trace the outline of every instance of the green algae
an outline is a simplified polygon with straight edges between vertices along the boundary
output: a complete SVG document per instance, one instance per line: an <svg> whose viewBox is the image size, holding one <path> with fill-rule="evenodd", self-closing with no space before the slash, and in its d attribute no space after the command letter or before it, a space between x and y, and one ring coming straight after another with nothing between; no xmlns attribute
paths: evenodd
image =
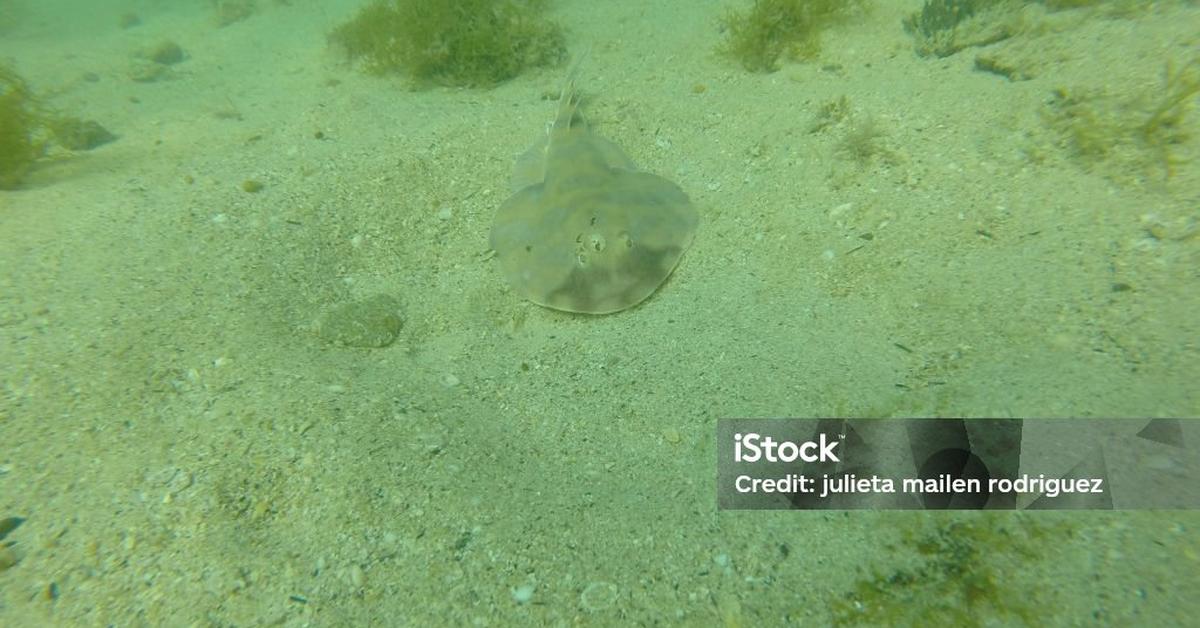
<svg viewBox="0 0 1200 628"><path fill-rule="evenodd" d="M421 0L374 0L349 21L336 28L330 35L330 40L374 74L405 74L417 82L472 87L488 87L513 78L528 68L557 64L566 57L565 39L561 27L546 17L547 0L447 0L439 2L425 2Z"/></svg>
<svg viewBox="0 0 1200 628"><path fill-rule="evenodd" d="M832 617L834 626L959 626L969 628L995 625L1044 625L1052 622L1046 610L1055 608L1054 589L1036 585L1030 574L1075 532L1067 523L1039 521L1021 513L1000 513L976 513L950 518L938 515L931 525L916 523L904 531L902 553L910 554L900 567L875 571L857 581L850 592L832 602Z"/></svg>
<svg viewBox="0 0 1200 628"><path fill-rule="evenodd" d="M721 20L726 36L722 51L738 61L747 70L753 72L771 72L777 70L780 58L802 59L814 57L819 50L821 32L833 24L852 14L862 6L863 0L756 0L747 11L730 11Z"/></svg>
<svg viewBox="0 0 1200 628"><path fill-rule="evenodd" d="M1109 94L1103 89L1056 89L1042 113L1045 124L1059 136L1061 145L1088 169L1099 168L1116 173L1137 173L1160 172L1165 180L1170 180L1187 160L1184 155L1196 132L1193 110L1200 88L1200 56L1181 64L1168 61L1158 87L1130 97Z"/></svg>
<svg viewBox="0 0 1200 628"><path fill-rule="evenodd" d="M0 189L14 189L19 185L34 163L44 152L44 143L39 136L45 125L44 118L41 108L26 82L10 67L0 64Z"/></svg>

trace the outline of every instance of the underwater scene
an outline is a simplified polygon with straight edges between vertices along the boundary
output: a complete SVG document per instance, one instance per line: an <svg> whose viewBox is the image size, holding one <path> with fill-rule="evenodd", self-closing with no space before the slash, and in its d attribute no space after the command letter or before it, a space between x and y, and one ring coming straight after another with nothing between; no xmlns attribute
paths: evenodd
<svg viewBox="0 0 1200 628"><path fill-rule="evenodd" d="M1137 420L1160 449L1132 452L1122 468L1193 478L1200 461L1200 309L1200 1L1162 0L0 0L0 626L1187 626L1200 616L1200 515L1186 508L990 509L727 509L718 498L719 423L732 419L956 419Z"/></svg>

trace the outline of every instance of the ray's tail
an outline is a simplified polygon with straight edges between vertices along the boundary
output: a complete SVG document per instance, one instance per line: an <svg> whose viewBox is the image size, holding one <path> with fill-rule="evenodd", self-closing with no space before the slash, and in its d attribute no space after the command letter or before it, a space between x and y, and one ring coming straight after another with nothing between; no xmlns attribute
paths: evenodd
<svg viewBox="0 0 1200 628"><path fill-rule="evenodd" d="M591 47L590 44L573 62L568 72L561 90L556 117L553 127L557 129L566 129L578 124L581 120L579 113L581 98L576 87L576 81L582 65L590 53Z"/></svg>

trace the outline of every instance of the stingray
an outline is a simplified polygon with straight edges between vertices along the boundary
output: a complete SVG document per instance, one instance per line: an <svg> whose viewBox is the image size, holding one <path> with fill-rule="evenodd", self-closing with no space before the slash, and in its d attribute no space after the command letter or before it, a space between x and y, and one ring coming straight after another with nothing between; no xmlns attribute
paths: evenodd
<svg viewBox="0 0 1200 628"><path fill-rule="evenodd" d="M641 303L663 283L693 240L699 217L686 194L675 183L638 169L618 146L592 133L580 113L580 98L576 90L573 70L560 96L556 115L543 137L516 161L512 181L515 193L498 208L489 240L505 279L520 296L541 306L564 311L593 314L613 313Z"/></svg>

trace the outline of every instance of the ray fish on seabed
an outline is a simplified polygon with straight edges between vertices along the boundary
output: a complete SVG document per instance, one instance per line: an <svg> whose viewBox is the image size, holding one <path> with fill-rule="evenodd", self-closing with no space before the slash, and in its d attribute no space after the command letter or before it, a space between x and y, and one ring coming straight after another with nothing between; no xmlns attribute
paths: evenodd
<svg viewBox="0 0 1200 628"><path fill-rule="evenodd" d="M580 111L580 97L575 85L578 64L569 75L558 102L556 117L539 140L517 160L512 178L514 194L498 208L489 240L505 279L518 295L544 307L571 312L602 314L620 311L642 302L667 279L694 238L700 218L687 196L676 184L656 175L640 171L617 145L591 132Z"/></svg>

